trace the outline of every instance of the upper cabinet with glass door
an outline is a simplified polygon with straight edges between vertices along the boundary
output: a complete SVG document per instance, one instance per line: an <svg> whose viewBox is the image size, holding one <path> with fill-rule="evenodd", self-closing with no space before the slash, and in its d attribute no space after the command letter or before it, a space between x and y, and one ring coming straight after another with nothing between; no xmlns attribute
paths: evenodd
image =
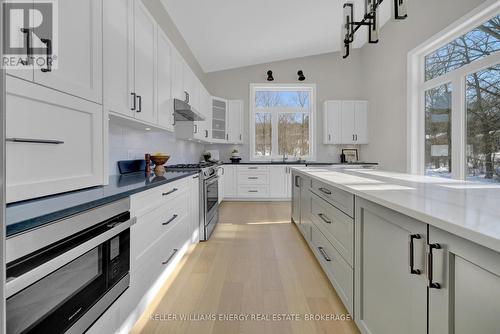
<svg viewBox="0 0 500 334"><path fill-rule="evenodd" d="M220 98L216 97L212 97L212 139L217 142L219 141L224 142L228 140L227 127L226 129L227 123L227 111L228 104L227 100Z"/></svg>

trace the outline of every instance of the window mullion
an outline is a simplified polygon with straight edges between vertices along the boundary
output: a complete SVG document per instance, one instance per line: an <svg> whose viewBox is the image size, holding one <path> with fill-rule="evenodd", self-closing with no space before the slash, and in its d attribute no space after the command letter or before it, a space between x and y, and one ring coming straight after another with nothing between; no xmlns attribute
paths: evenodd
<svg viewBox="0 0 500 334"><path fill-rule="evenodd" d="M465 180L465 136L466 138L465 129L465 106L464 102L465 98L465 87L464 78L460 76L454 76L452 82L452 88L451 133L451 140L452 146L451 150L452 176L453 179Z"/></svg>
<svg viewBox="0 0 500 334"><path fill-rule="evenodd" d="M271 148L271 158L275 158L279 156L278 143L278 113L276 112L271 112L272 135Z"/></svg>

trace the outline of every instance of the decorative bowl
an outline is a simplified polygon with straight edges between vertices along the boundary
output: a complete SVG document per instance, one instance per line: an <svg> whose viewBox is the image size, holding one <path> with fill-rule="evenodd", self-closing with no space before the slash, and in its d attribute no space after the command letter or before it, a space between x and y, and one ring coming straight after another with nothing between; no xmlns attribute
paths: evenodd
<svg viewBox="0 0 500 334"><path fill-rule="evenodd" d="M155 165L154 171L155 175L160 176L164 174L165 172L164 164L169 160L170 156L158 155L153 156L152 154L151 159Z"/></svg>

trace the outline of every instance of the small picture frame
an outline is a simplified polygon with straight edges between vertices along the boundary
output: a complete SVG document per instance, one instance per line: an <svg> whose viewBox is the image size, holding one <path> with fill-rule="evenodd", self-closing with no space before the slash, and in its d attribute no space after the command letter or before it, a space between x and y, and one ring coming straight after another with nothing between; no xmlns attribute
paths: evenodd
<svg viewBox="0 0 500 334"><path fill-rule="evenodd" d="M358 150L356 149L342 149L342 153L345 157L345 161L348 163L353 163L358 162Z"/></svg>

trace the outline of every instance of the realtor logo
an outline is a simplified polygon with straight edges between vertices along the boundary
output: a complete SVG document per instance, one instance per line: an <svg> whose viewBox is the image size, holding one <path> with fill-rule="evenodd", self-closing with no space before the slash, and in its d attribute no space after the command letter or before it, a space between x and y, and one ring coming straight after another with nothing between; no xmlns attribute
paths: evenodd
<svg viewBox="0 0 500 334"><path fill-rule="evenodd" d="M3 43L4 53L2 56L2 67L8 69L24 69L29 70L38 69L44 72L49 72L57 68L57 45L58 47L57 5L56 0L33 1L7 0L2 3L4 15L3 24L3 32L4 30Z"/></svg>

